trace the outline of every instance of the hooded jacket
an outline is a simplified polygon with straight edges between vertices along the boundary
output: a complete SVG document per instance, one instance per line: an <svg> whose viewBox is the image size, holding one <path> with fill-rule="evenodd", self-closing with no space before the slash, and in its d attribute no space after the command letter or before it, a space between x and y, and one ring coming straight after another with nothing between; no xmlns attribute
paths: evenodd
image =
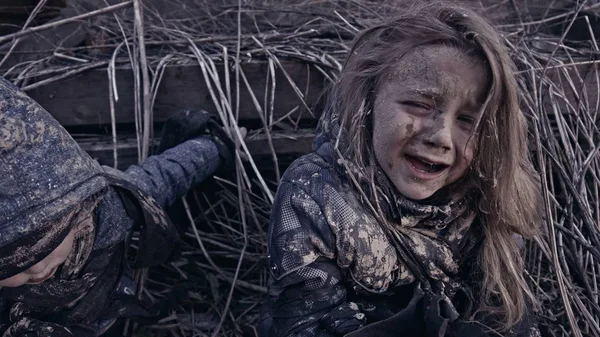
<svg viewBox="0 0 600 337"><path fill-rule="evenodd" d="M312 336L343 336L369 324L390 318L407 306L416 288L415 276L398 253L393 242L361 198L374 198L360 194L348 177L351 165L338 154L348 147L347 138L340 130L339 119L334 110L329 107L321 117L314 145L314 152L299 158L284 173L276 195L271 215L268 244L270 274L269 295L263 307L259 329L261 336L307 337ZM378 199L386 219L392 223L408 248L420 263L429 279L443 289L444 296L458 300L466 276L472 271L464 267L471 264L481 239L476 217L466 197L455 198L442 205L424 205L405 199L395 191L382 173L378 173ZM539 332L533 323L526 321L513 331L516 336L535 336Z"/></svg>
<svg viewBox="0 0 600 337"><path fill-rule="evenodd" d="M178 253L178 237L176 231L164 213L163 209L214 172L220 164L218 149L212 140L201 137L186 142L123 172L101 166L84 152L54 118L33 100L6 80L0 78L0 267L0 280L24 271L44 258L58 246L74 227L87 222L87 230L79 230L67 262L56 271L55 276L39 284L10 288L0 288L0 334L6 336L97 336L117 317L135 316L135 304L124 278L128 267L126 256L129 237L134 229L140 230L140 245L135 267L146 267L167 261Z"/></svg>

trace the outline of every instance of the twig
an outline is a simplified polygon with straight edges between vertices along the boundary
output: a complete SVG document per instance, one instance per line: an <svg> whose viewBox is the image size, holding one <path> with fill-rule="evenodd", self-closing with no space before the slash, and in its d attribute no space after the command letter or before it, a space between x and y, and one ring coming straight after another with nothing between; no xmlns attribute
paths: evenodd
<svg viewBox="0 0 600 337"><path fill-rule="evenodd" d="M67 23L84 20L92 17L108 13L122 9L131 6L132 1L128 1L122 3L110 6L83 14L65 19L45 24L39 26L33 27L0 37L0 43L25 36L42 31L54 28Z"/></svg>
<svg viewBox="0 0 600 337"><path fill-rule="evenodd" d="M133 0L135 29L136 28L139 53L139 57L142 76L142 89L143 99L142 103L143 111L143 130L141 161L148 157L150 140L153 121L151 106L150 82L145 45L144 26L143 8L140 0Z"/></svg>
<svg viewBox="0 0 600 337"><path fill-rule="evenodd" d="M60 75L36 82L30 85L25 86L21 88L23 91L27 91L56 82L63 79L68 78L92 69L107 65L110 62L106 61L99 61L90 64L73 69L64 73Z"/></svg>
<svg viewBox="0 0 600 337"><path fill-rule="evenodd" d="M245 212L244 209L244 196L242 188L242 182L240 170L236 170L238 183L238 193L239 209L242 221L243 237L243 245L233 279L232 285L220 320L218 326L213 332L212 337L218 336L226 317L232 299L235 286L238 280L238 276L240 271L246 250L248 246L248 237ZM236 64L238 64L237 70L239 71L239 39L241 33L241 0L238 0L238 51L236 57ZM239 72L236 75L237 106L236 110L239 114ZM237 127L233 129L237 131L240 142L243 138L239 136L239 131ZM240 168L241 160L237 159L238 168Z"/></svg>

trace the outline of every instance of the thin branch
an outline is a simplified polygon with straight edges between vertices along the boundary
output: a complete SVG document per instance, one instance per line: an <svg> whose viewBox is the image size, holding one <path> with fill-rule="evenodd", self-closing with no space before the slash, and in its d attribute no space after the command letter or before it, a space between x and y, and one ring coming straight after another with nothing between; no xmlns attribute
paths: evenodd
<svg viewBox="0 0 600 337"><path fill-rule="evenodd" d="M105 14L116 11L121 9L126 8L132 5L132 1L129 1L110 6L83 14L65 19L45 24L39 26L33 27L0 37L0 43L11 40L26 36L31 34L54 28L67 23L83 20L100 15Z"/></svg>

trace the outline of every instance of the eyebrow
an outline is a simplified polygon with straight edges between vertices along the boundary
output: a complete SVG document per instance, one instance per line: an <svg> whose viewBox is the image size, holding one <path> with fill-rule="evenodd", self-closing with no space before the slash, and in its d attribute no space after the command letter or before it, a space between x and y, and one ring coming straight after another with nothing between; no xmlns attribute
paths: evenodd
<svg viewBox="0 0 600 337"><path fill-rule="evenodd" d="M434 87L427 87L429 88L419 89L414 89L413 88L412 93L429 98L433 99L437 99L443 96L443 92L441 89Z"/></svg>

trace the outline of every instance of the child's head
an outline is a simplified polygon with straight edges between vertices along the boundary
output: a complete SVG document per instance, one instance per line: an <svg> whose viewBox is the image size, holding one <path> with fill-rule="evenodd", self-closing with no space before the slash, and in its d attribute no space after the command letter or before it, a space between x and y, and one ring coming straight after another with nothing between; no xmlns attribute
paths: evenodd
<svg viewBox="0 0 600 337"><path fill-rule="evenodd" d="M17 286L27 283L37 283L52 275L63 262L70 263L71 268L62 268L61 272L75 273L82 265L93 244L94 230L87 219L108 190L108 183L103 176L103 170L100 165L81 149L68 133L47 111L12 84L0 77L0 177L0 287ZM69 252L78 252L72 256L68 259Z"/></svg>
<svg viewBox="0 0 600 337"><path fill-rule="evenodd" d="M380 168L400 193L409 199L422 200L448 192L461 191L475 197L486 237L478 259L484 275L484 305L496 292L502 304L501 310L508 327L521 317L525 308L524 292L529 294L520 270L519 250L512 237L515 232L529 237L536 232L540 222L540 194L536 176L527 153L527 123L519 108L518 85L513 73L514 67L502 38L489 23L472 11L437 3L417 8L397 19L368 29L357 38L340 76L331 93L332 105L339 115L341 127L348 138L350 148L344 153L371 177Z"/></svg>
<svg viewBox="0 0 600 337"><path fill-rule="evenodd" d="M53 219L49 219L40 224L40 228L49 228L38 233L34 230L25 234L23 238L6 247L0 247L0 260L7 268L0 273L0 287L14 288L27 284L39 284L51 278L56 274L58 269L62 266L62 275L72 276L82 268L91 249L95 234L94 216L96 207L103 194L97 194L70 207L67 211Z"/></svg>
<svg viewBox="0 0 600 337"><path fill-rule="evenodd" d="M472 178L491 178L500 166L514 166L524 141L526 124L518 106L516 82L512 74L512 63L499 35L486 21L472 11L457 8L430 5L416 10L393 21L368 29L358 37L333 92L342 124L350 136L350 143L359 163L369 166L375 160L405 197L419 200L427 198L467 173L465 166L479 173ZM487 167L489 160L502 157L497 167Z"/></svg>
<svg viewBox="0 0 600 337"><path fill-rule="evenodd" d="M47 256L27 269L17 274L4 279L0 279L0 287L18 287L27 284L37 284L42 282L53 276L55 274L58 267L65 262L73 247L73 243L75 236L75 230L71 230L59 245Z"/></svg>
<svg viewBox="0 0 600 337"><path fill-rule="evenodd" d="M401 194L411 199L421 200L429 197L442 188L455 182L465 175L473 159L474 144L472 131L486 97L489 79L488 71L481 58L449 44L419 46L408 52L395 63L382 77L375 88L372 106L372 147L375 158L392 183Z"/></svg>

